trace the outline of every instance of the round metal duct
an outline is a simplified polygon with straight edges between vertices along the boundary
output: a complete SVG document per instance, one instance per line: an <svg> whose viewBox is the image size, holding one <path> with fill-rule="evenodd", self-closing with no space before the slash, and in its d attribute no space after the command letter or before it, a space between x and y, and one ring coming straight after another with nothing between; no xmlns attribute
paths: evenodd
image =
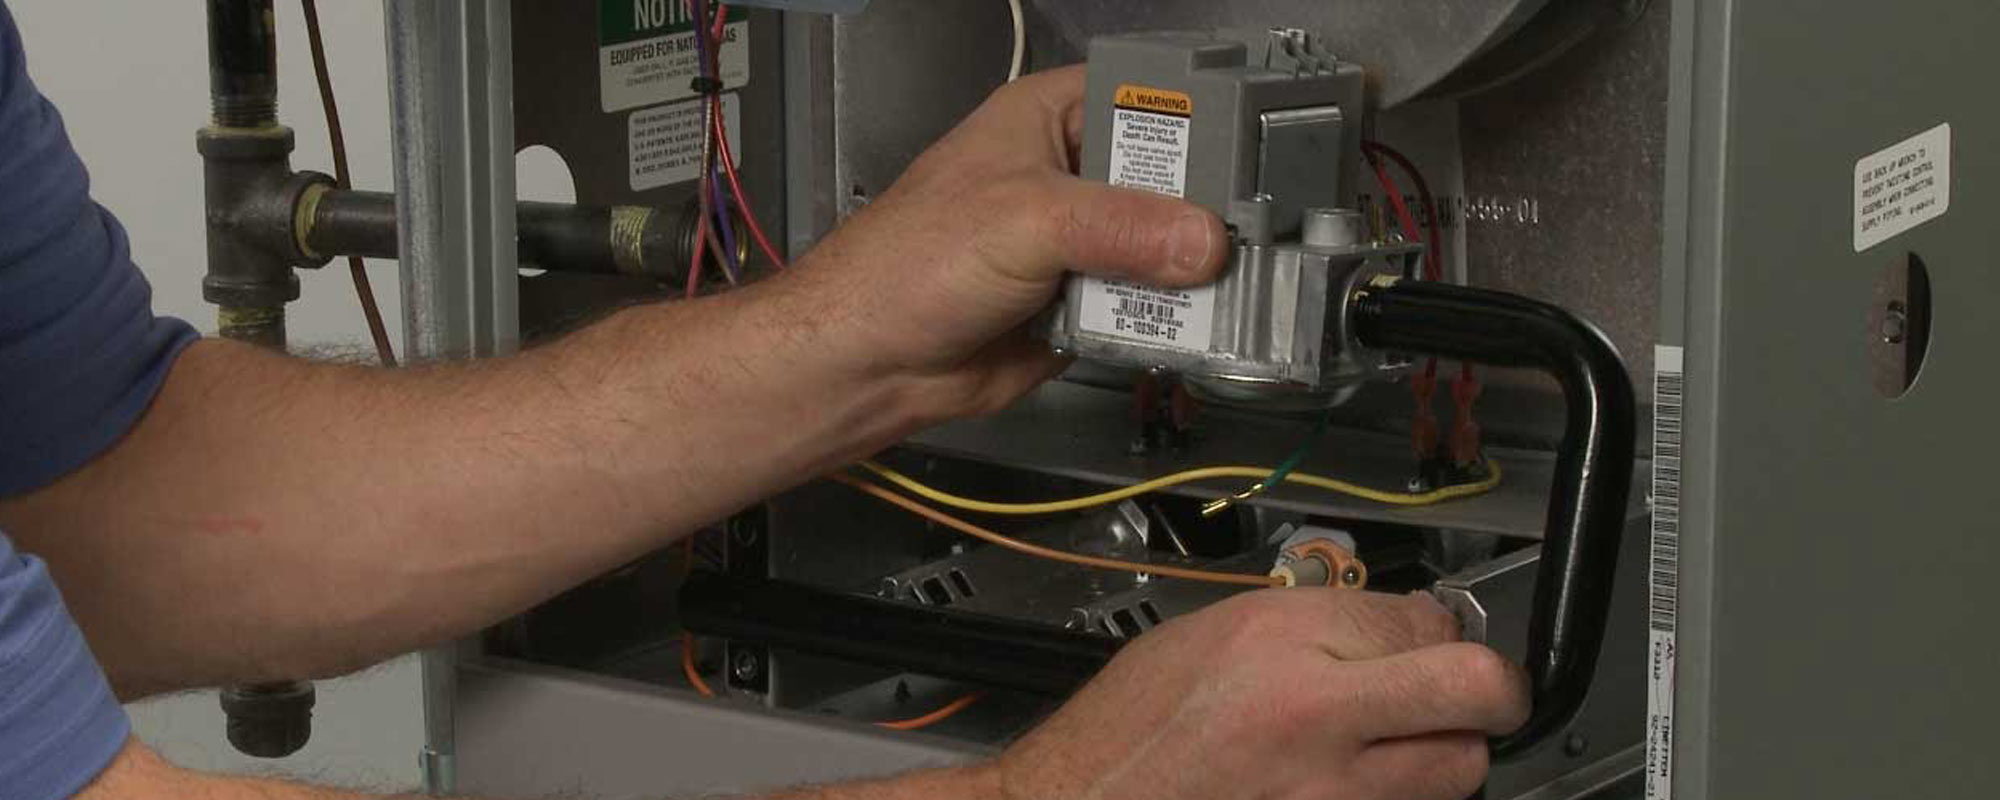
<svg viewBox="0 0 2000 800"><path fill-rule="evenodd" d="M1033 0L1041 22L1054 37L1060 62L1080 61L1090 37L1143 30L1301 28L1316 32L1337 56L1368 68L1378 103L1387 107L1423 95L1464 94L1505 81L1532 68L1579 41L1607 18L1628 16L1643 8L1646 0Z"/></svg>

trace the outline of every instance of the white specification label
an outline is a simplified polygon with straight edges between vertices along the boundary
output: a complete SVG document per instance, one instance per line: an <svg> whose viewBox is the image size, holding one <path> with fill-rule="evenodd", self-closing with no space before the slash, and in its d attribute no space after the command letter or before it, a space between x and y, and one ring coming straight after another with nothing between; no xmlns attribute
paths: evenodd
<svg viewBox="0 0 2000 800"><path fill-rule="evenodd" d="M1651 537L1649 551L1649 629L1645 800L1671 800L1672 794L1680 528L1680 501L1685 383L1684 348L1661 346L1657 347L1654 395L1653 470L1651 493Z"/></svg>
<svg viewBox="0 0 2000 800"><path fill-rule="evenodd" d="M1167 289L1144 286L1116 280L1084 278L1081 285L1079 329L1188 351L1207 352L1211 340L1216 290L1211 286L1188 289Z"/></svg>
<svg viewBox="0 0 2000 800"><path fill-rule="evenodd" d="M699 177L703 153L705 116L700 101L685 101L680 103L635 111L628 117L629 185L634 192L695 180ZM722 96L723 119L727 127L732 151L741 165L740 116L740 96L736 92Z"/></svg>
<svg viewBox="0 0 2000 800"><path fill-rule="evenodd" d="M1950 124L1944 124L1859 161L1855 169L1854 196L1854 250L1862 252L1948 213L1951 197L1952 163L1952 132Z"/></svg>
<svg viewBox="0 0 2000 800"><path fill-rule="evenodd" d="M601 106L607 113L694 98L698 93L692 84L699 73L699 49L688 4L677 0L599 0ZM729 11L729 21L724 27L719 55L719 76L724 90L743 88L750 79L749 28L746 9L736 8Z"/></svg>

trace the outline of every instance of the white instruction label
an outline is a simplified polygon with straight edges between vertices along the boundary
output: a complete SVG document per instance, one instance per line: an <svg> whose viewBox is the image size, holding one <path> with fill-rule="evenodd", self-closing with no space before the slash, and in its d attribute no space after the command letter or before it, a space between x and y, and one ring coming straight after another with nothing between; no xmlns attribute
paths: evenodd
<svg viewBox="0 0 2000 800"><path fill-rule="evenodd" d="M1649 554L1649 630L1645 800L1671 800L1672 794L1680 527L1680 500L1685 382L1683 347L1660 346L1656 348L1656 371L1654 391L1653 467L1651 494L1652 521Z"/></svg>
<svg viewBox="0 0 2000 800"><path fill-rule="evenodd" d="M608 113L697 97L693 82L698 75L700 46L694 33L694 24L687 3L677 0L599 0L601 106ZM723 90L744 88L750 77L748 9L732 8L723 31L718 59Z"/></svg>
<svg viewBox="0 0 2000 800"><path fill-rule="evenodd" d="M1112 185L1149 191L1175 197L1184 197L1188 156L1190 123L1194 112L1191 97L1185 93L1125 84L1116 91L1108 182ZM1112 280L1081 278L1079 329L1194 352L1207 352L1212 335L1215 291L1212 286L1184 289L1165 289Z"/></svg>
<svg viewBox="0 0 2000 800"><path fill-rule="evenodd" d="M1950 124L1944 124L1859 161L1855 170L1854 208L1854 250L1862 252L1948 213L1951 197L1952 163L1952 132Z"/></svg>
<svg viewBox="0 0 2000 800"><path fill-rule="evenodd" d="M1216 290L1211 286L1189 289L1163 289L1114 280L1086 278L1082 281L1079 321L1079 329L1188 351L1207 352L1211 341Z"/></svg>
<svg viewBox="0 0 2000 800"><path fill-rule="evenodd" d="M1184 197L1189 150L1189 134L1193 111L1191 98L1184 93L1128 85L1119 87L1115 101L1108 181L1113 185L1147 190L1175 197Z"/></svg>
<svg viewBox="0 0 2000 800"><path fill-rule="evenodd" d="M629 186L634 192L696 180L699 176L703 157L705 115L700 101L685 101L680 103L635 111L628 119ZM742 163L740 94L731 92L721 98L724 121L728 131L732 154Z"/></svg>

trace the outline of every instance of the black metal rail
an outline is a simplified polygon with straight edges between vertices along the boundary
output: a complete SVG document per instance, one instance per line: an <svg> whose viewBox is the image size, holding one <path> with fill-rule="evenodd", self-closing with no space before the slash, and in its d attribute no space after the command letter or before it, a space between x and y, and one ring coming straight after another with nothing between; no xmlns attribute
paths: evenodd
<svg viewBox="0 0 2000 800"><path fill-rule="evenodd" d="M680 593L681 624L692 632L748 641L993 686L1058 696L1068 695L1096 674L1123 644L1122 640L1025 622L840 593L789 582L698 572L690 575Z"/></svg>

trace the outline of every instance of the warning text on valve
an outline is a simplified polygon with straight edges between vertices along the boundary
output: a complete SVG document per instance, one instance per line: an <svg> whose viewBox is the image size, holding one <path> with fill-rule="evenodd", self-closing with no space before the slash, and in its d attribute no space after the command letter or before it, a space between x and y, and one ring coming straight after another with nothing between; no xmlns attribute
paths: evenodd
<svg viewBox="0 0 2000 800"><path fill-rule="evenodd" d="M1191 97L1185 93L1142 86L1121 85L1114 99L1108 180L1109 184L1184 198L1190 141L1190 126L1194 110ZM1086 278L1081 283L1078 324L1081 330L1187 351L1206 352L1210 345L1216 296L1213 287L1186 289L1162 289L1113 280Z"/></svg>
<svg viewBox="0 0 2000 800"><path fill-rule="evenodd" d="M1952 176L1952 134L1950 124L1941 125L1885 150L1862 159L1856 166L1854 210L1854 250L1862 252L1942 216L1950 209Z"/></svg>

